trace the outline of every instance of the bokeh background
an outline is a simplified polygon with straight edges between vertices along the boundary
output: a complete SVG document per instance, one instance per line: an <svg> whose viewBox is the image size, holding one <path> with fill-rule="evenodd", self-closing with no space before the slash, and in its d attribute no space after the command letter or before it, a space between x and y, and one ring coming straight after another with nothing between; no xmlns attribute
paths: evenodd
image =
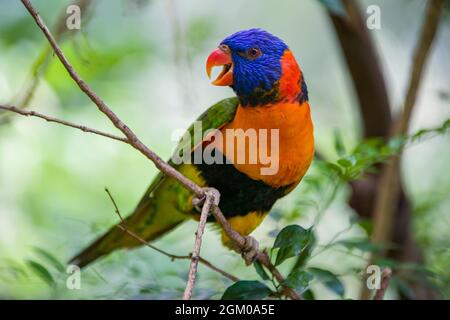
<svg viewBox="0 0 450 320"><path fill-rule="evenodd" d="M316 0L256 1L151 0L147 1L94 0L82 14L81 31L66 31L60 40L62 48L79 73L148 146L164 158L168 158L175 145L174 132L185 128L203 111L218 100L233 95L231 89L211 86L204 69L205 58L225 36L242 29L260 27L282 38L293 50L306 76L315 127L317 149L331 160L338 158L334 145L337 131L348 151L361 140L361 126L356 98L339 45L323 4ZM157 171L149 161L127 145L38 120L16 116L7 117L1 112L0 117L7 118L0 126L0 298L179 298L184 290L189 261L173 261L148 248L116 252L83 271L81 290L68 290L65 285L68 275L61 264L118 220L103 188L109 187L124 215L132 210ZM450 298L450 137L444 134L408 147L402 163L402 176L413 207L413 233L424 255L424 268L433 275L432 282L442 297ZM398 112L403 103L414 48L426 5L422 0L374 0L359 2L363 12L370 3L381 7L382 28L370 32L379 51L392 105ZM0 103L18 103L36 60L48 46L42 34L19 1L0 1ZM71 80L56 58L52 56L29 105L31 109L110 132L116 131ZM410 128L411 132L441 125L450 115L450 20L446 14L441 25L424 77ZM271 246L277 230L291 222L309 227L319 212L298 204L312 195L321 206L326 200L326 194L313 195L306 182L275 206L274 213L253 233L263 246ZM329 206L323 209L317 229L319 244L325 244L338 233L339 238L367 237L366 229L354 221L355 214L347 203L350 191L348 187L341 187ZM345 284L345 297L357 299L362 277L357 271L365 266L367 254L364 250L347 251L340 248L332 248L311 258L310 264L333 270ZM254 269L245 267L241 257L221 247L217 230L208 227L201 255L244 279L258 279ZM154 244L174 254L187 254L192 250L196 223L188 222ZM218 298L230 282L200 265L196 298ZM70 1L32 1L48 25L53 26ZM316 298L330 299L338 297L320 284L312 284ZM387 297L398 298L398 292L390 289ZM35 266L34 262L45 268L51 277ZM314 166L308 175L315 176Z"/></svg>

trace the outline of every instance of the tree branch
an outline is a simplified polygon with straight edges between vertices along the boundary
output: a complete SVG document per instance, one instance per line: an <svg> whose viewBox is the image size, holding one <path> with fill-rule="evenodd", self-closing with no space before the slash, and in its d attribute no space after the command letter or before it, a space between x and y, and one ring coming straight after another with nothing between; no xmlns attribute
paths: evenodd
<svg viewBox="0 0 450 320"><path fill-rule="evenodd" d="M38 26L42 31L52 47L55 53L71 77L82 91L85 93L104 115L106 115L116 128L120 130L127 138L128 143L154 163L156 167L166 175L175 179L186 188L192 192L200 199L205 197L205 190L183 175L164 161L144 144L126 124L121 121L118 117L96 93L91 89L87 83L82 80L67 59L42 19L29 0L20 0L23 4L35 21ZM223 215L218 206L214 205L212 209L212 213L232 241L240 248L244 248L246 243L246 239L234 230ZM271 263L269 258L266 253L259 251L256 258L268 269L281 284L284 280L283 276L279 273L275 266ZM292 289L288 287L284 287L287 295L292 299L300 299L300 296Z"/></svg>
<svg viewBox="0 0 450 320"><path fill-rule="evenodd" d="M189 179L184 176L172 167L166 163L157 155L142 143L142 142L134 133L108 106L90 87L85 81L81 79L75 70L69 62L60 48L46 25L38 13L32 5L29 0L21 0L24 5L34 19L37 25L42 31L52 47L55 53L71 77L82 91L87 95L103 114L107 116L114 126L118 129L127 137L129 144L139 151L150 160L154 163L156 167L162 171L167 175L177 180L189 190L199 197L203 197L204 193L202 189Z"/></svg>
<svg viewBox="0 0 450 320"><path fill-rule="evenodd" d="M415 103L426 62L430 52L431 46L436 35L443 6L445 0L430 0L428 4L426 15L422 28L421 35L415 51L410 79L409 88L406 97L403 112L396 124L393 130L393 136L406 135ZM400 156L396 156L392 159L392 163L387 165L382 172L381 179L378 191L378 196L375 204L373 241L376 243L382 243L389 240L391 231L390 227L395 208L395 202L393 197L398 194L400 187L399 177L395 173L400 167Z"/></svg>
<svg viewBox="0 0 450 320"><path fill-rule="evenodd" d="M120 137L81 125L52 117L30 110L30 111L19 109L13 106L6 106L0 105L0 109L10 111L25 116L31 116L43 119L49 122L53 122L80 130L84 132L92 133L129 144L128 140L124 137ZM236 245L240 248L245 247L246 239L233 229L221 212L218 206L214 204L213 205L212 211L217 221L225 231L228 237L233 240ZM116 212L120 218L122 223L117 226L119 228L143 244L173 259L191 259L191 255L187 256L177 256L166 252L152 245L129 230L124 227L124 221L113 198L108 189L105 189L114 205ZM265 252L259 251L256 259L272 273L279 283L283 282L284 278L281 274L271 262L269 258ZM239 279L216 267L203 258L198 257L198 261L209 267L209 268L218 272L233 281L237 281ZM285 290L286 294L293 299L298 299L300 298L294 290L286 287Z"/></svg>
<svg viewBox="0 0 450 320"><path fill-rule="evenodd" d="M203 233L206 225L207 219L211 209L212 205L218 205L219 201L218 196L218 191L210 191L208 190L205 195L205 198L200 217L199 223L197 228L194 249L192 254L190 267L188 275L188 279L186 287L183 296L183 300L189 300L191 299L197 273L197 269L198 265Z"/></svg>
<svg viewBox="0 0 450 320"><path fill-rule="evenodd" d="M375 46L363 19L357 4L355 0L342 0L348 16L344 16L328 11L330 17L335 29L352 81L359 104L360 114L362 122L362 131L364 138L377 137L388 137L391 123L391 111L386 84Z"/></svg>
<svg viewBox="0 0 450 320"><path fill-rule="evenodd" d="M440 16L443 8L444 0L429 0L424 21L422 27L421 34L415 50L409 85L404 104L403 112L394 125L391 134L394 136L401 136L406 134L408 130L409 124L416 100L422 78L423 71L439 26ZM401 181L400 177L401 153L392 158L390 163L384 166L381 174L375 200L373 217L374 221L374 228L372 236L373 243L382 245L391 240L394 218L397 208L397 200L401 192ZM367 298L369 294L365 287L362 293L362 298ZM374 257L372 256L369 264L372 264Z"/></svg>
<svg viewBox="0 0 450 320"><path fill-rule="evenodd" d="M53 117L42 114L32 110L27 111L14 106L10 106L0 105L0 109L13 112L21 115L29 117L29 116L43 119L49 122L57 123L66 126L70 127L86 132L95 134L126 143L128 144L128 140L124 137L121 137L107 133L82 125L71 122Z"/></svg>

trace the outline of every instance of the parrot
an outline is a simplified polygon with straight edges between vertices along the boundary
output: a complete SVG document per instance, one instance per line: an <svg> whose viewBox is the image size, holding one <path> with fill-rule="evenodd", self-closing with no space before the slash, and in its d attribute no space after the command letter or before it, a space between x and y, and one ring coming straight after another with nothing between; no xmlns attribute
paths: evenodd
<svg viewBox="0 0 450 320"><path fill-rule="evenodd" d="M181 173L203 188L215 188L220 194L219 207L232 228L247 239L252 239L250 235L262 222L277 200L288 194L299 184L306 173L314 157L314 134L306 82L292 51L281 39L260 28L253 28L237 32L227 37L211 52L206 61L206 71L209 78L214 67L222 68L213 85L231 87L236 96L219 101L198 117L202 133L212 130L221 135L222 139L215 139L215 134L200 137L200 141L188 141L188 159L192 159L200 147L209 147L215 158L223 161L196 161L168 162ZM133 211L124 221L128 230L146 241L150 242L164 235L189 219L199 220L201 209L193 203L194 195L176 180L160 172L154 179ZM114 225L103 235L71 259L70 263L82 268L97 259L119 249L131 249L144 244ZM276 155L276 169L268 173L262 169L267 169L267 160L245 161L236 161L240 153L249 154L253 145L227 132L239 132L250 130L276 130L277 135L270 136L269 143L256 142L256 148ZM222 229L220 238L224 246L230 249L237 249ZM217 225L214 216L210 216L207 221ZM191 125L186 133L193 133L195 125Z"/></svg>

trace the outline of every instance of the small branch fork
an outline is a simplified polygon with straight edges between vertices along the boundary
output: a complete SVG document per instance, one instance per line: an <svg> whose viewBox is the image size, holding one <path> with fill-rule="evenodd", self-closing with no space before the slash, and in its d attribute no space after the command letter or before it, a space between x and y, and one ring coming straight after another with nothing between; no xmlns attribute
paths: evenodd
<svg viewBox="0 0 450 320"><path fill-rule="evenodd" d="M108 106L90 87L87 83L82 80L67 59L46 25L36 10L32 5L29 0L21 0L21 1L45 36L53 49L54 52L78 87L82 90L105 116L112 122L115 127L123 133L124 137L118 137L79 125L74 124L63 120L59 120L30 111L32 114L18 112L17 108L9 106L3 106L2 109L11 111L27 116L35 116L50 121L75 128L87 132L93 133L124 142L136 149L154 163L156 167L166 175L175 179L186 188L192 192L198 199L205 199L204 207L208 198L207 194L209 189L204 189L199 186L165 162L155 153L146 146L135 134ZM217 205L213 202L208 209L202 210L202 213L197 233L194 251L191 258L191 263L190 274L195 274L197 269L198 261L201 261L198 255L200 250L201 242L201 238L204 228L201 224L210 211L214 215L215 219L221 226L227 235L234 243L238 249L245 253L249 243L254 238L248 237L244 237L235 231L228 222ZM261 251L256 251L254 257L257 260L269 270L281 285L285 279L271 262L267 254ZM301 298L294 290L288 287L283 287L283 293L291 299L298 300ZM184 298L190 298L189 291L192 290L195 281L195 277L189 277ZM143 243L147 245L144 239ZM192 284L188 283L192 280Z"/></svg>
<svg viewBox="0 0 450 320"><path fill-rule="evenodd" d="M219 201L220 195L218 191L214 189L210 189L205 192L205 198L203 206L201 211L200 220L197 228L194 249L192 254L190 267L188 275L188 279L186 287L183 296L183 300L189 300L192 296L192 294L196 278L198 264L199 262L199 256L202 242L202 238L206 224L212 205L218 205Z"/></svg>

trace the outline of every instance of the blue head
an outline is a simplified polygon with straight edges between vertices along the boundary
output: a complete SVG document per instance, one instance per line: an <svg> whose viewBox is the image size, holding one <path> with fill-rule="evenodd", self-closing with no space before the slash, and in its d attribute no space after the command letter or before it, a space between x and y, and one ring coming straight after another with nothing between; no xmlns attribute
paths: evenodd
<svg viewBox="0 0 450 320"><path fill-rule="evenodd" d="M219 46L209 57L207 63L208 74L213 66L223 66L223 71L213 83L217 85L228 85L232 87L243 104L258 104L262 98L270 99L272 95L276 95L276 86L282 74L281 58L288 47L283 41L270 33L261 29L250 29L235 33L223 40Z"/></svg>

